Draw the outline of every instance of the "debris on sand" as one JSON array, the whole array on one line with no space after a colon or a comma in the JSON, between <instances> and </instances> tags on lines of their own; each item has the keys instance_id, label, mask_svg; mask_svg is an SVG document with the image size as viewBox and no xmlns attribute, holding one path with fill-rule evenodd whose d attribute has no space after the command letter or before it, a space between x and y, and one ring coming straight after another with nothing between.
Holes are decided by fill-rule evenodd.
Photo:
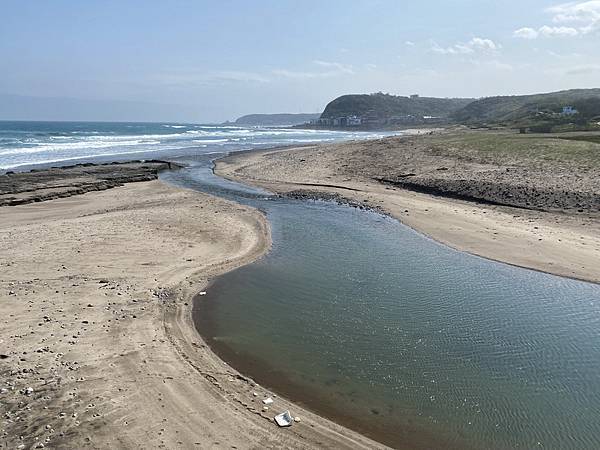
<instances>
[{"instance_id":1,"label":"debris on sand","mask_svg":"<svg viewBox=\"0 0 600 450\"><path fill-rule=\"evenodd\" d=\"M278 426L283 427L288 427L292 425L293 421L293 419L288 409L286 411L282 413L275 416L274 419Z\"/></svg>"}]
</instances>

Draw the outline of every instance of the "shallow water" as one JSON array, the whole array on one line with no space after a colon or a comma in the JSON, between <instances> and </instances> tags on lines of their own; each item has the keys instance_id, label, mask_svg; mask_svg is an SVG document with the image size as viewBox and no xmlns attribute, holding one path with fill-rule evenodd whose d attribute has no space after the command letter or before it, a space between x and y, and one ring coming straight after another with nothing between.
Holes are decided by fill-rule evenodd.
<instances>
[{"instance_id":1,"label":"shallow water","mask_svg":"<svg viewBox=\"0 0 600 450\"><path fill-rule=\"evenodd\" d=\"M191 168L163 175L166 181L217 194L265 210L272 227L273 249L264 259L218 278L195 304L195 319L200 331L223 358L259 382L392 446L410 448L517 448L600 449L600 286L496 263L446 248L387 217L330 203L278 199L261 191L231 183L212 175L207 160L197 159Z\"/></svg>"}]
</instances>

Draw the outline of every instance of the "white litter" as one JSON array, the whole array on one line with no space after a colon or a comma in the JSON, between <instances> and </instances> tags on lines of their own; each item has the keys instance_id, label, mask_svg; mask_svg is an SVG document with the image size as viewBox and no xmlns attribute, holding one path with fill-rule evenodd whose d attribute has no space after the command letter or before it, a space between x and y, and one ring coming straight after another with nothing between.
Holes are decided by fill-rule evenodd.
<instances>
[{"instance_id":1,"label":"white litter","mask_svg":"<svg viewBox=\"0 0 600 450\"><path fill-rule=\"evenodd\" d=\"M287 427L291 426L293 422L293 418L288 410L286 410L286 411L274 417L274 421L281 427Z\"/></svg>"},{"instance_id":2,"label":"white litter","mask_svg":"<svg viewBox=\"0 0 600 450\"><path fill-rule=\"evenodd\" d=\"M206 291L202 291L198 294L201 296L203 296L207 294L207 292Z\"/></svg>"},{"instance_id":3,"label":"white litter","mask_svg":"<svg viewBox=\"0 0 600 450\"><path fill-rule=\"evenodd\" d=\"M274 402L272 398L270 397L268 398L263 400L263 402L265 405L269 405L273 403Z\"/></svg>"}]
</instances>

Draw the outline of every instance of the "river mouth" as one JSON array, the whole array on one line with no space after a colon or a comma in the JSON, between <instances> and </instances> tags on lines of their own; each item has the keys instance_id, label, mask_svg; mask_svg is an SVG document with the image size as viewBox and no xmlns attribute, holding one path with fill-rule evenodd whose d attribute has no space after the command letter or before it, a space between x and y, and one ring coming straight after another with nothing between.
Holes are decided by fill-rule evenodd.
<instances>
[{"instance_id":1,"label":"river mouth","mask_svg":"<svg viewBox=\"0 0 600 450\"><path fill-rule=\"evenodd\" d=\"M166 181L219 195L265 210L272 228L273 249L265 258L217 278L194 304L194 320L200 333L217 353L231 365L259 382L318 412L389 445L400 448L596 448L600 438L600 376L600 286L505 265L458 252L434 242L387 217L330 203L279 199L264 192L225 181L212 175L208 162L168 175Z\"/></svg>"}]
</instances>

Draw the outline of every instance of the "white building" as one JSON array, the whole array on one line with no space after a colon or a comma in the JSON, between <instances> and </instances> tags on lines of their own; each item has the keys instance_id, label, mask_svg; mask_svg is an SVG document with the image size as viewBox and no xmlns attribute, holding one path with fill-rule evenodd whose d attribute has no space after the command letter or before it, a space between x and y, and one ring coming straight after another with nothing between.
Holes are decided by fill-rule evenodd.
<instances>
[{"instance_id":1,"label":"white building","mask_svg":"<svg viewBox=\"0 0 600 450\"><path fill-rule=\"evenodd\" d=\"M362 124L362 120L360 117L356 116L348 116L346 122L347 126L359 126Z\"/></svg>"}]
</instances>

